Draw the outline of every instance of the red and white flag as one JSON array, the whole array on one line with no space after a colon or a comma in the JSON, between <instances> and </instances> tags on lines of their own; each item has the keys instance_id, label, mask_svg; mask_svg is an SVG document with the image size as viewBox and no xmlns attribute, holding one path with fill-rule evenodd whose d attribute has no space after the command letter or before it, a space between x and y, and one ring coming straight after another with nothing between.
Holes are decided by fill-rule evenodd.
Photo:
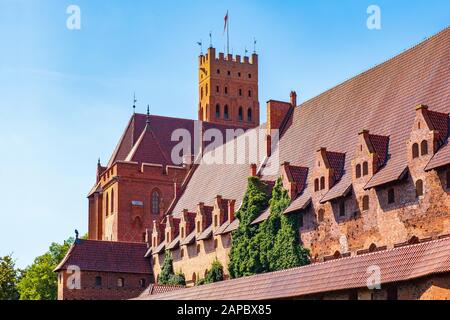
<instances>
[{"instance_id":1,"label":"red and white flag","mask_svg":"<svg viewBox=\"0 0 450 320\"><path fill-rule=\"evenodd\" d=\"M224 18L224 33L226 32L228 25L228 12L227 10L226 16Z\"/></svg>"}]
</instances>

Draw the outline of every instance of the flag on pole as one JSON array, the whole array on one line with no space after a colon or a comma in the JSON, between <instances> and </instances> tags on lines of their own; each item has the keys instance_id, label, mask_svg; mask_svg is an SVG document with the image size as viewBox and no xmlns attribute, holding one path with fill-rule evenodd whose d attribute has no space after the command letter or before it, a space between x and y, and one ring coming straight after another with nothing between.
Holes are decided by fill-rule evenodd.
<instances>
[{"instance_id":1,"label":"flag on pole","mask_svg":"<svg viewBox=\"0 0 450 320\"><path fill-rule=\"evenodd\" d=\"M223 30L224 34L226 30L227 30L228 24L228 12L227 10L226 16L224 18L224 32Z\"/></svg>"}]
</instances>

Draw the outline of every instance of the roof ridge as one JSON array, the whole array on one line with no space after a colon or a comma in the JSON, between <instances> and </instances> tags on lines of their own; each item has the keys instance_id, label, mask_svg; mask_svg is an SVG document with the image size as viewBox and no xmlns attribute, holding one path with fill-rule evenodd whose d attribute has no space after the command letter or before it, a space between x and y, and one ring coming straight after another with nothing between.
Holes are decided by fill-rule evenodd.
<instances>
[{"instance_id":1,"label":"roof ridge","mask_svg":"<svg viewBox=\"0 0 450 320\"><path fill-rule=\"evenodd\" d=\"M394 54L394 55L380 63L368 68L353 76L351 76L334 86L307 100L301 103L299 107L302 107L308 103L317 99L320 97L325 95L343 85L353 80L362 76L371 71L392 61L393 60L398 58L427 43L432 39L440 37L444 32L450 32L450 26L446 26L446 27L437 33L427 37L421 41L403 50L399 53Z\"/></svg>"}]
</instances>

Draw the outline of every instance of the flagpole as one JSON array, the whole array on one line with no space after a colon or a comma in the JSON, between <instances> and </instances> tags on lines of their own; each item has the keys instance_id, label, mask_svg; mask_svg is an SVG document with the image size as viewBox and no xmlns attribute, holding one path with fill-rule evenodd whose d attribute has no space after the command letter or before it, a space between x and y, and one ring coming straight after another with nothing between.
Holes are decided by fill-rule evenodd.
<instances>
[{"instance_id":1,"label":"flagpole","mask_svg":"<svg viewBox=\"0 0 450 320\"><path fill-rule=\"evenodd\" d=\"M229 54L229 22L230 18L229 20L229 14L227 10L227 54Z\"/></svg>"}]
</instances>

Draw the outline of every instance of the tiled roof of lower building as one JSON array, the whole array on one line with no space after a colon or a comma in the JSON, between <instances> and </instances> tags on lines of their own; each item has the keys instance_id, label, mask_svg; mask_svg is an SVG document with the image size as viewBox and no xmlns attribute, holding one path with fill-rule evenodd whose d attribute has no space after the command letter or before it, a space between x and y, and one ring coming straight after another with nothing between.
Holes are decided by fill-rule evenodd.
<instances>
[{"instance_id":1,"label":"tiled roof of lower building","mask_svg":"<svg viewBox=\"0 0 450 320\"><path fill-rule=\"evenodd\" d=\"M231 280L181 290L151 297L143 297L143 299L192 300L255 300L278 299L297 297L314 294L367 287L367 280L370 275L370 270L378 269L381 273L381 285L391 283L410 280L432 275L450 272L450 238L439 240L351 257L334 260L322 263L313 264L308 266Z\"/></svg>"},{"instance_id":2,"label":"tiled roof of lower building","mask_svg":"<svg viewBox=\"0 0 450 320\"><path fill-rule=\"evenodd\" d=\"M140 243L134 243L112 242L103 241L83 240L79 239L71 247L65 257L57 267L54 272L65 270L70 266L77 266L83 271L92 271L122 273L152 274L150 261L144 257L148 248L146 244Z\"/></svg>"},{"instance_id":3,"label":"tiled roof of lower building","mask_svg":"<svg viewBox=\"0 0 450 320\"><path fill-rule=\"evenodd\" d=\"M428 171L442 167L448 165L450 165L450 139L448 139L447 143L442 147L438 151L431 160L426 167L427 172Z\"/></svg>"}]
</instances>

